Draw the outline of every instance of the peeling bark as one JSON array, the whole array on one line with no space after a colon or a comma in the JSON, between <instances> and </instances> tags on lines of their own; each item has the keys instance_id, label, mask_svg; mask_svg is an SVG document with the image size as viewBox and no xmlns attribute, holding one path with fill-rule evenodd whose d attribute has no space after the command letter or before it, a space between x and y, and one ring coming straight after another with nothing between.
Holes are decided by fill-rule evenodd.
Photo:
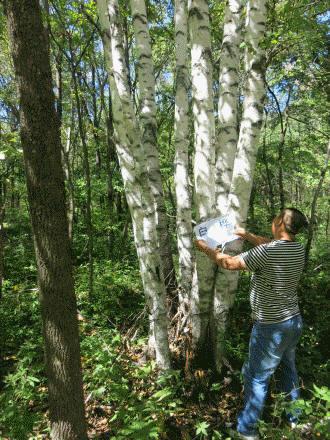
<instances>
[{"instance_id":1,"label":"peeling bark","mask_svg":"<svg viewBox=\"0 0 330 440\"><path fill-rule=\"evenodd\" d=\"M125 62L122 33L119 20L119 13L117 0L98 0L97 4L102 32L102 36L111 91L113 110L113 119L116 148L125 189L126 196L132 219L135 243L140 265L140 270L149 314L150 332L149 344L156 354L156 361L159 367L165 369L170 368L170 359L167 330L168 325L166 303L166 294L164 280L161 268L161 262L157 244L155 218L155 209L149 185L148 176L145 160L145 153L135 115L128 82L127 68Z\"/></svg>"},{"instance_id":2,"label":"peeling bark","mask_svg":"<svg viewBox=\"0 0 330 440\"><path fill-rule=\"evenodd\" d=\"M245 40L246 45L245 56L245 70L247 77L244 93L243 111L231 181L227 204L229 213L234 215L236 224L245 224L248 211L259 139L262 124L265 93L265 82L264 78L265 68L265 55L261 44L265 34L266 10L265 0L250 0L247 5L246 29ZM213 314L214 314L213 338L216 369L220 372L224 359L224 335L226 330L229 311L233 304L238 282L239 273L223 270L219 270L217 275L216 282ZM241 250L241 243L236 243L231 248L227 248L226 252L235 254ZM221 201L218 208L222 208Z\"/></svg>"},{"instance_id":3,"label":"peeling bark","mask_svg":"<svg viewBox=\"0 0 330 440\"><path fill-rule=\"evenodd\" d=\"M188 16L187 7L187 0L175 0L175 32L176 48L175 105L175 119L174 123L175 137L175 152L174 167L175 171L174 176L176 199L176 213L177 235L179 262L179 297L180 309L185 316L188 313L190 293L192 285L193 263L192 236L192 226L191 197L189 185L189 157L188 153L189 143L189 104L188 95L189 89L188 50L187 46L188 42L187 27Z\"/></svg>"},{"instance_id":4,"label":"peeling bark","mask_svg":"<svg viewBox=\"0 0 330 440\"><path fill-rule=\"evenodd\" d=\"M239 80L240 51L243 3L239 0L228 0L225 11L223 38L220 60L219 88L218 114L219 124L219 133L216 145L216 204L218 215L225 215L228 207L228 199L238 139L238 114Z\"/></svg>"},{"instance_id":5,"label":"peeling bark","mask_svg":"<svg viewBox=\"0 0 330 440\"><path fill-rule=\"evenodd\" d=\"M138 59L137 70L139 88L140 104L139 115L142 128L142 134L141 138L147 161L147 167L150 185L155 205L156 221L156 227L163 270L166 287L169 294L173 298L176 288L176 279L170 242L163 189L157 144L157 126L156 115L154 67L152 58L152 54L145 3L145 0L130 0L131 6Z\"/></svg>"},{"instance_id":6,"label":"peeling bark","mask_svg":"<svg viewBox=\"0 0 330 440\"><path fill-rule=\"evenodd\" d=\"M208 1L204 0L190 0L188 4L189 8L189 22L191 49L192 106L194 125L194 144L195 148L194 165L195 205L198 223L215 216L215 187L214 178L215 156L214 144L215 128L213 105L211 45ZM212 306L212 298L216 266L203 254L198 252L196 256L196 274L198 281L192 290L191 303L191 318L193 347L197 351L207 351L209 347L209 340L208 336L210 311Z\"/></svg>"}]
</instances>

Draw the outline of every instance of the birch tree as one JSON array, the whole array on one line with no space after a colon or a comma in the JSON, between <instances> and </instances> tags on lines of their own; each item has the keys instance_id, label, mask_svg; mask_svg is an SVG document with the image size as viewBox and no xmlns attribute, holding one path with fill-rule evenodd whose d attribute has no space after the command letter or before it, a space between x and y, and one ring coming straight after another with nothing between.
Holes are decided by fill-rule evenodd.
<instances>
[{"instance_id":1,"label":"birch tree","mask_svg":"<svg viewBox=\"0 0 330 440\"><path fill-rule=\"evenodd\" d=\"M216 146L216 206L218 215L222 216L228 213L228 199L238 141L238 109L239 87L240 45L242 38L242 17L243 5L241 0L228 0L225 9L223 39L220 58L219 93L218 109L219 131ZM215 281L212 330L214 357L217 370L221 369L224 353L224 337L229 309L233 305L238 276L236 273L218 268Z\"/></svg>"},{"instance_id":2,"label":"birch tree","mask_svg":"<svg viewBox=\"0 0 330 440\"><path fill-rule=\"evenodd\" d=\"M245 41L246 45L245 56L245 70L247 74L247 78L244 90L244 96L242 120L241 122L236 156L234 165L233 174L229 195L229 208L235 217L236 224L245 224L247 216L254 172L259 139L262 125L265 94L265 52L262 44L265 33L266 15L266 4L265 0L251 0L247 3L246 32Z\"/></svg>"},{"instance_id":3,"label":"birch tree","mask_svg":"<svg viewBox=\"0 0 330 440\"><path fill-rule=\"evenodd\" d=\"M156 114L155 91L155 82L154 69L146 9L144 0L131 0L131 9L137 52L137 74L139 86L140 107L139 112L142 130L141 138L147 161L147 166L150 185L155 205L157 237L158 237L159 247L166 285L172 294L176 287L175 271L174 269L166 212L157 146L157 127Z\"/></svg>"},{"instance_id":4,"label":"birch tree","mask_svg":"<svg viewBox=\"0 0 330 440\"><path fill-rule=\"evenodd\" d=\"M238 109L239 87L240 48L242 29L242 22L241 18L243 7L241 0L228 0L226 6L224 19L223 38L220 59L219 90L218 112L219 130L216 145L216 207L219 215L225 215L228 207L228 199L238 139Z\"/></svg>"},{"instance_id":5,"label":"birch tree","mask_svg":"<svg viewBox=\"0 0 330 440\"><path fill-rule=\"evenodd\" d=\"M264 53L261 44L265 31L266 9L264 0L253 0L247 3L247 13L245 31L245 71L247 78L244 93L243 114L238 137L237 120L239 51L240 37L240 16L242 12L242 3L228 1L225 17L224 32L224 39L221 59L223 64L220 71L221 89L219 103L219 117L221 134L217 160L217 206L220 216L228 212L233 213L237 224L245 223L247 216L259 139L263 114L263 104L265 93L264 73L265 69ZM224 349L225 335L229 310L233 305L237 288L239 273L219 269L216 276L214 296L212 334L213 334L215 365L219 372L224 361ZM237 253L241 248L240 243L235 243L231 248L227 248L226 253Z\"/></svg>"},{"instance_id":6,"label":"birch tree","mask_svg":"<svg viewBox=\"0 0 330 440\"><path fill-rule=\"evenodd\" d=\"M226 212L230 213L235 220L236 224L245 224L247 217L259 139L262 124L265 93L265 56L262 44L265 33L266 9L265 0L252 0L247 3L245 34L245 72L247 76L244 92L243 114L239 134L228 199ZM214 353L216 368L220 371L224 358L224 334L226 329L228 313L233 303L238 281L239 273L220 270L217 275L215 286L214 311ZM231 250L235 252L240 250L240 244ZM222 208L221 196L219 191L219 199Z\"/></svg>"},{"instance_id":7,"label":"birch tree","mask_svg":"<svg viewBox=\"0 0 330 440\"><path fill-rule=\"evenodd\" d=\"M214 139L214 121L212 82L212 66L210 28L208 2L204 0L189 0L189 20L191 51L192 106L194 125L194 144L195 148L194 163L194 181L197 222L201 222L215 216L215 193L214 174L215 162ZM191 318L193 345L199 350L200 348L207 349L207 332L209 328L209 319L212 302L214 279L216 267L208 258L201 253L197 253L196 260L196 267L197 271L194 275L194 279L199 281L193 284L191 299Z\"/></svg>"},{"instance_id":8,"label":"birch tree","mask_svg":"<svg viewBox=\"0 0 330 440\"><path fill-rule=\"evenodd\" d=\"M150 335L149 342L155 351L157 364L162 368L170 368L170 361L167 330L166 294L156 236L155 210L149 186L145 154L131 99L128 81L128 73L125 61L121 28L119 18L119 13L117 0L98 0L97 4L99 14L113 105L113 113L116 148L125 189L126 196L132 219L135 243L140 265L140 270L147 304L149 309Z\"/></svg>"},{"instance_id":9,"label":"birch tree","mask_svg":"<svg viewBox=\"0 0 330 440\"><path fill-rule=\"evenodd\" d=\"M187 21L188 17L187 0L175 0L175 44L176 64L175 87L175 119L174 123L175 139L174 177L176 197L176 205L177 243L178 243L180 288L179 295L180 308L185 315L188 311L189 296L192 284L193 263L192 242L192 227L191 198L189 186L189 158L188 154L189 142L189 103L188 99L189 85L188 54L188 36Z\"/></svg>"}]
</instances>

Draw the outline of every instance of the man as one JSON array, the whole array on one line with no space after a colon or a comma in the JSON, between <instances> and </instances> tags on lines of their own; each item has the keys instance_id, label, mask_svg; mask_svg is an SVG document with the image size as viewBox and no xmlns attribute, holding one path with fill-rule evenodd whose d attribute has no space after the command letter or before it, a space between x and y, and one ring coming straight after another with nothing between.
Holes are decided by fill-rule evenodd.
<instances>
[{"instance_id":1,"label":"man","mask_svg":"<svg viewBox=\"0 0 330 440\"><path fill-rule=\"evenodd\" d=\"M268 388L270 377L281 362L282 369L278 387L294 401L299 397L299 386L295 363L295 350L302 331L302 321L299 310L297 294L297 286L304 267L305 255L303 246L295 241L295 235L308 225L308 221L303 213L294 208L286 208L272 221L272 228L273 240L258 236L239 228L234 232L257 247L236 256L230 256L208 247L204 240L196 240L196 246L220 266L229 270L247 270L253 272L250 290L250 301L254 323L250 338L249 351L249 356L242 369L244 380L244 408L238 417L237 432L240 438L248 440L257 439L257 424L261 416ZM296 418L292 414L288 419L292 423L296 422Z\"/></svg>"}]
</instances>

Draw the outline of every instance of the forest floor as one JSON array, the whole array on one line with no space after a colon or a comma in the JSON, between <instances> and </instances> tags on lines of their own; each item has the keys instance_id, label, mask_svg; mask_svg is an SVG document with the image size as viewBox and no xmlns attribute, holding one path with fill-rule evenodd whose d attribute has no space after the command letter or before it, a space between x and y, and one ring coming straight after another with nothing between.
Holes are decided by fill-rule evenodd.
<instances>
[{"instance_id":1,"label":"forest floor","mask_svg":"<svg viewBox=\"0 0 330 440\"><path fill-rule=\"evenodd\" d=\"M143 308L143 299L139 285L135 283L135 278L127 285L128 270L121 279L108 277L106 291L103 285L97 308L92 310L79 291L79 319L84 387L89 438L94 439L125 440L227 440L231 438L228 429L229 425L235 426L237 414L243 403L242 387L240 371L248 350L248 343L251 324L247 295L248 277L241 279L238 293L230 319L227 344L227 362L222 375L215 375L211 368L192 368L186 356L188 343L172 337L171 349L173 360L173 369L163 375L157 370L155 362L146 358L147 321ZM7 285L1 302L0 313L0 440L32 440L49 439L47 391L44 369L40 308L37 289L33 285ZM271 381L270 392L260 429L261 439L268 440L330 439L330 390L326 385L329 377L328 346L327 339L330 318L327 306L327 292L328 278L321 274L318 279L314 277L314 287L306 277L309 286L303 285L301 307L305 323L304 332L297 351L298 370L302 378L301 425L299 429L291 431L286 423L284 413L289 407L283 396L276 394L275 379ZM315 309L323 316L315 322ZM107 292L112 288L112 296Z\"/></svg>"},{"instance_id":2,"label":"forest floor","mask_svg":"<svg viewBox=\"0 0 330 440\"><path fill-rule=\"evenodd\" d=\"M132 430L130 438L127 430L127 439L131 438L143 440L149 438L158 438L163 440L230 439L230 429L235 427L237 415L243 404L243 392L240 372L237 359L231 359L224 368L222 375L215 375L211 369L187 369L187 359L180 358L178 347L172 346L173 365L176 369L169 373L168 380L163 383L169 394L161 395L159 390L158 403L169 396L172 400L167 411L163 406L162 412L154 406L154 413L150 417L159 423L159 415L163 418L163 425L158 437L146 436L148 429L143 433L145 426L141 423L141 432ZM147 375L139 375L130 384L130 388L142 403L142 414L147 407L148 398L153 400L160 373L156 368L154 364L146 359L147 346L131 345L128 338L122 337L120 363L126 363L128 377L132 364L142 371L146 371ZM275 390L275 379L271 384L271 391L267 400L264 416L264 426L260 428L264 439L317 439L328 438L314 430L311 424L305 424L293 431L287 423ZM97 439L116 439L117 430L112 420L116 421L117 406L113 404L108 404L101 398L97 400L89 399L92 395L87 395L87 414L90 438ZM128 398L127 401L120 403L127 412L137 409ZM302 394L308 395L302 389Z\"/></svg>"}]
</instances>

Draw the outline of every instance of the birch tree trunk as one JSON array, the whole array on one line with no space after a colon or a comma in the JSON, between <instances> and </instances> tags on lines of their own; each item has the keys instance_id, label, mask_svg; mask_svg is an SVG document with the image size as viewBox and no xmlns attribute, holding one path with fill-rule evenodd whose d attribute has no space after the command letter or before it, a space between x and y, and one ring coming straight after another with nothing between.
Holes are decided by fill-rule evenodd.
<instances>
[{"instance_id":1,"label":"birch tree trunk","mask_svg":"<svg viewBox=\"0 0 330 440\"><path fill-rule=\"evenodd\" d=\"M168 292L172 295L176 289L176 280L167 222L165 202L164 198L157 145L157 127L156 114L154 69L145 3L145 0L131 0L131 9L138 57L137 72L139 86L140 108L140 117L142 128L142 135L141 139L147 160L147 166L151 191L154 199L156 218L156 227L159 246L166 287Z\"/></svg>"},{"instance_id":2,"label":"birch tree trunk","mask_svg":"<svg viewBox=\"0 0 330 440\"><path fill-rule=\"evenodd\" d=\"M61 158L60 124L55 108L48 48L45 29L43 28L39 0L11 0L5 2L12 53L20 97L21 140L24 156L29 205L37 264L44 338L46 371L48 381L49 403L49 416L51 424L51 439L56 440L87 440L85 420L76 300L74 290L71 255L66 210L64 180Z\"/></svg>"},{"instance_id":3,"label":"birch tree trunk","mask_svg":"<svg viewBox=\"0 0 330 440\"><path fill-rule=\"evenodd\" d=\"M233 174L229 196L229 209L235 216L236 223L243 224L246 222L256 160L258 145L263 119L263 111L265 95L265 52L262 46L262 42L265 35L266 13L266 0L250 0L247 4L246 33L245 42L246 42L245 61L245 66L247 77L244 94L243 112L240 130L236 157L234 165Z\"/></svg>"},{"instance_id":4,"label":"birch tree trunk","mask_svg":"<svg viewBox=\"0 0 330 440\"><path fill-rule=\"evenodd\" d=\"M192 283L193 263L192 238L192 230L191 197L189 187L189 158L188 154L189 142L189 107L188 94L189 88L188 51L187 18L188 20L187 0L175 0L175 19L176 65L175 88L176 92L175 99L174 143L175 141L174 177L176 197L176 213L177 235L179 262L179 298L180 308L185 316L188 312L189 300Z\"/></svg>"},{"instance_id":5,"label":"birch tree trunk","mask_svg":"<svg viewBox=\"0 0 330 440\"><path fill-rule=\"evenodd\" d=\"M214 172L215 162L214 139L214 117L212 83L212 68L209 11L207 0L189 0L189 21L191 48L191 68L194 132L195 155L194 160L194 180L197 223L215 216L215 195ZM212 299L216 266L203 254L198 252L196 256L196 272L193 278L199 282L194 284L192 289L191 306L192 344L196 351L208 351L209 347L208 337L210 311L212 306Z\"/></svg>"},{"instance_id":6,"label":"birch tree trunk","mask_svg":"<svg viewBox=\"0 0 330 440\"><path fill-rule=\"evenodd\" d=\"M124 184L126 196L132 219L135 241L146 300L149 310L150 334L150 344L155 350L158 367L165 369L170 367L170 359L167 330L166 294L157 242L155 224L155 211L149 184L145 161L145 153L141 141L141 136L136 121L128 83L128 74L125 61L117 0L98 0L97 3L101 26L112 99L116 148Z\"/></svg>"},{"instance_id":7,"label":"birch tree trunk","mask_svg":"<svg viewBox=\"0 0 330 440\"><path fill-rule=\"evenodd\" d=\"M239 87L240 46L241 40L242 14L243 6L241 0L228 0L225 11L223 39L220 62L218 114L219 124L219 138L216 145L216 201L217 213L221 216L227 214L228 204L228 199L238 139L238 109ZM218 267L215 281L212 328L213 349L216 369L220 370L223 362L224 350L224 335L227 322L228 312L233 304L235 291L237 286L237 274Z\"/></svg>"},{"instance_id":8,"label":"birch tree trunk","mask_svg":"<svg viewBox=\"0 0 330 440\"><path fill-rule=\"evenodd\" d=\"M218 214L222 215L226 214L228 206L228 199L238 139L238 114L239 80L240 51L243 4L241 0L228 0L226 5L224 23L223 39L220 59L219 92L218 110L219 130L219 134L216 146L216 205Z\"/></svg>"},{"instance_id":9,"label":"birch tree trunk","mask_svg":"<svg viewBox=\"0 0 330 440\"><path fill-rule=\"evenodd\" d=\"M266 9L264 0L251 0L247 5L246 32L245 40L246 44L245 61L245 68L247 75L247 80L244 92L243 114L240 128L236 154L232 173L231 170L232 162L228 165L228 160L232 161L233 148L234 144L230 139L236 139L237 133L234 128L234 119L227 119L228 123L226 134L227 147L223 150L223 163L226 168L224 172L222 181L223 189L218 191L217 205L221 215L227 212L233 214L237 224L246 223L252 184L259 138L262 123L265 92L264 72L265 68L264 52L262 48L261 43L265 33ZM214 318L212 327L215 363L216 369L220 372L224 359L224 339L229 311L233 304L237 287L239 274L238 272L221 269L216 275L213 314ZM241 250L241 243L237 243L231 248L227 248L226 253L232 254ZM238 96L236 81L233 81L234 93ZM232 174L230 189L228 194L228 183L230 174ZM235 49L238 58L238 42L235 38ZM226 193L228 199L227 203L223 200ZM237 16L235 22L239 22ZM237 124L237 112L235 118ZM232 111L232 115L236 113Z\"/></svg>"}]
</instances>

